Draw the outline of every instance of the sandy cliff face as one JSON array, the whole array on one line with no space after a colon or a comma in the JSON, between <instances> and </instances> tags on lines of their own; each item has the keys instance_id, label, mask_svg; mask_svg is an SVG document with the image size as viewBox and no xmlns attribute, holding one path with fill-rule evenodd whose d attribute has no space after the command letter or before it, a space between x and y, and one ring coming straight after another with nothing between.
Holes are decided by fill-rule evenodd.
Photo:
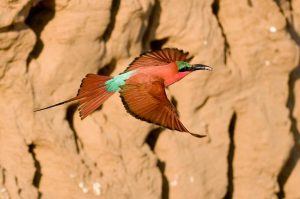
<instances>
[{"instance_id":1,"label":"sandy cliff face","mask_svg":"<svg viewBox=\"0 0 300 199\"><path fill-rule=\"evenodd\" d=\"M264 1L211 1L147 0L125 1L18 0L0 2L0 94L0 198L284 198L299 198L300 168L300 91L299 47L300 39L300 0ZM43 112L33 113L34 108L48 105L74 96L85 74L92 73L115 75L122 71L134 57L146 50L163 47L176 47L191 52L193 63L202 63L215 67L212 73L194 73L167 90L179 110L182 121L192 131L207 133L208 137L200 140L191 136L172 132L137 120L126 113L118 96L114 96L92 115L81 121L74 105L67 105Z\"/></svg>"}]
</instances>

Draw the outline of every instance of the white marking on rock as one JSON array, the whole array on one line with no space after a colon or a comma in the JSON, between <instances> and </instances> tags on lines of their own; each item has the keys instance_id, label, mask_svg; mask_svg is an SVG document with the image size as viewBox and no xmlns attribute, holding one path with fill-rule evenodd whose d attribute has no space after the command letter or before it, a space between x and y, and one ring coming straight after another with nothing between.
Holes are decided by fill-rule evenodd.
<instances>
[{"instance_id":1,"label":"white marking on rock","mask_svg":"<svg viewBox=\"0 0 300 199\"><path fill-rule=\"evenodd\" d=\"M178 175L175 175L174 180L173 179L170 183L171 186L177 186L178 184Z\"/></svg>"},{"instance_id":2,"label":"white marking on rock","mask_svg":"<svg viewBox=\"0 0 300 199\"><path fill-rule=\"evenodd\" d=\"M95 182L94 184L93 182L93 190L95 194L96 195L100 195L101 193L101 184L99 182Z\"/></svg>"},{"instance_id":3,"label":"white marking on rock","mask_svg":"<svg viewBox=\"0 0 300 199\"><path fill-rule=\"evenodd\" d=\"M194 181L194 177L192 176L190 176L190 182L193 183Z\"/></svg>"},{"instance_id":4,"label":"white marking on rock","mask_svg":"<svg viewBox=\"0 0 300 199\"><path fill-rule=\"evenodd\" d=\"M277 28L275 26L271 26L269 29L270 32L273 33L277 32Z\"/></svg>"},{"instance_id":5,"label":"white marking on rock","mask_svg":"<svg viewBox=\"0 0 300 199\"><path fill-rule=\"evenodd\" d=\"M178 181L176 180L172 180L170 184L172 186L177 186L178 185Z\"/></svg>"},{"instance_id":6,"label":"white marking on rock","mask_svg":"<svg viewBox=\"0 0 300 199\"><path fill-rule=\"evenodd\" d=\"M268 60L265 60L265 65L268 66L272 63Z\"/></svg>"},{"instance_id":7,"label":"white marking on rock","mask_svg":"<svg viewBox=\"0 0 300 199\"><path fill-rule=\"evenodd\" d=\"M83 193L88 193L88 189L85 184L85 183L81 181L79 184L79 187L82 189Z\"/></svg>"},{"instance_id":8,"label":"white marking on rock","mask_svg":"<svg viewBox=\"0 0 300 199\"><path fill-rule=\"evenodd\" d=\"M0 189L1 194L2 193L6 192L6 187L5 189L4 187Z\"/></svg>"},{"instance_id":9,"label":"white marking on rock","mask_svg":"<svg viewBox=\"0 0 300 199\"><path fill-rule=\"evenodd\" d=\"M72 173L68 176L71 178L75 178L76 176L76 174Z\"/></svg>"}]
</instances>

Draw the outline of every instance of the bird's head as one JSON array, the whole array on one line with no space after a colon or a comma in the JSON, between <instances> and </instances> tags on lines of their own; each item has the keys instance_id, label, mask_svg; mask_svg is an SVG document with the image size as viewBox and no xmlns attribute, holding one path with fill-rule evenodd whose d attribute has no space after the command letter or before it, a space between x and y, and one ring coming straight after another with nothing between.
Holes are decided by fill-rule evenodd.
<instances>
[{"instance_id":1,"label":"bird's head","mask_svg":"<svg viewBox=\"0 0 300 199\"><path fill-rule=\"evenodd\" d=\"M181 72L186 73L190 73L197 70L210 70L211 72L212 68L209 66L208 66L201 64L189 64L188 62L182 61L178 61L176 62L178 69L178 71Z\"/></svg>"}]
</instances>

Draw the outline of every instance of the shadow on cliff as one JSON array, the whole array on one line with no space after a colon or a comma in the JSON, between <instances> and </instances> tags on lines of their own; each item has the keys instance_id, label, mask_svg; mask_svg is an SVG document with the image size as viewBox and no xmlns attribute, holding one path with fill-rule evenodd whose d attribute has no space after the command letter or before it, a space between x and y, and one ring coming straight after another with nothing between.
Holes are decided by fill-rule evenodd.
<instances>
[{"instance_id":1,"label":"shadow on cliff","mask_svg":"<svg viewBox=\"0 0 300 199\"><path fill-rule=\"evenodd\" d=\"M44 47L43 41L41 39L41 34L46 25L54 18L55 14L55 0L41 0L37 5L32 8L31 9L29 14L25 21L25 22L35 33L37 40L35 45L33 49L28 57L27 64L30 63L31 59L33 58L37 58L40 54Z\"/></svg>"},{"instance_id":2,"label":"shadow on cliff","mask_svg":"<svg viewBox=\"0 0 300 199\"><path fill-rule=\"evenodd\" d=\"M284 191L284 187L286 183L293 171L299 160L300 162L300 146L299 142L300 138L300 133L298 128L297 127L297 120L295 116L293 114L295 106L295 99L296 101L295 92L295 83L300 80L300 64L298 64L297 68L296 68L291 72L289 82L289 95L288 99L287 106L289 109L289 115L291 123L291 131L293 136L294 144L294 145L290 151L288 160L287 161L280 172L278 177L278 181L280 188L280 189L277 195L279 199L284 198L285 196Z\"/></svg>"},{"instance_id":3,"label":"shadow on cliff","mask_svg":"<svg viewBox=\"0 0 300 199\"><path fill-rule=\"evenodd\" d=\"M289 89L289 93L288 98L287 105L286 105L289 110L289 115L291 123L291 131L293 136L294 144L294 145L291 150L290 150L288 159L283 167L280 172L278 178L279 187L279 191L277 195L279 199L284 198L285 198L284 188L286 183L300 159L300 146L299 142L300 138L300 132L298 128L297 127L297 118L293 115L295 108L296 97L295 94L295 86L296 82L300 80L300 62L299 62L297 67L292 70L289 77L289 83L288 81ZM300 49L300 36L295 29L294 26L293 18L292 17L291 21L287 20L287 30L289 33L291 37L298 46Z\"/></svg>"}]
</instances>

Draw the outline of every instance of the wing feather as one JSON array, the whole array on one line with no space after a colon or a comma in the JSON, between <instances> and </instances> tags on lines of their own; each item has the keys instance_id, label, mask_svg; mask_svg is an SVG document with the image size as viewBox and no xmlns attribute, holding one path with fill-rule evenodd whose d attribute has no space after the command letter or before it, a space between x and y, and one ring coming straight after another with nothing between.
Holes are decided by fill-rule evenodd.
<instances>
[{"instance_id":1,"label":"wing feather","mask_svg":"<svg viewBox=\"0 0 300 199\"><path fill-rule=\"evenodd\" d=\"M186 132L191 134L197 137L203 137L202 135L194 134L190 133L179 120L179 117L176 109L168 99L165 92L163 80L158 78L155 78L145 75L144 80L149 80L144 83L134 82L136 81L132 80L125 84L120 91L120 95L125 108L130 114L139 119L165 127L172 130L176 130L182 132Z\"/></svg>"},{"instance_id":2,"label":"wing feather","mask_svg":"<svg viewBox=\"0 0 300 199\"><path fill-rule=\"evenodd\" d=\"M130 63L128 68L125 71L125 72L136 69L136 68L154 66L158 66L165 65L172 62L179 61L187 61L188 52L185 52L181 50L174 48L165 48L160 50L147 52L142 54L138 57L134 59L134 61Z\"/></svg>"}]
</instances>

